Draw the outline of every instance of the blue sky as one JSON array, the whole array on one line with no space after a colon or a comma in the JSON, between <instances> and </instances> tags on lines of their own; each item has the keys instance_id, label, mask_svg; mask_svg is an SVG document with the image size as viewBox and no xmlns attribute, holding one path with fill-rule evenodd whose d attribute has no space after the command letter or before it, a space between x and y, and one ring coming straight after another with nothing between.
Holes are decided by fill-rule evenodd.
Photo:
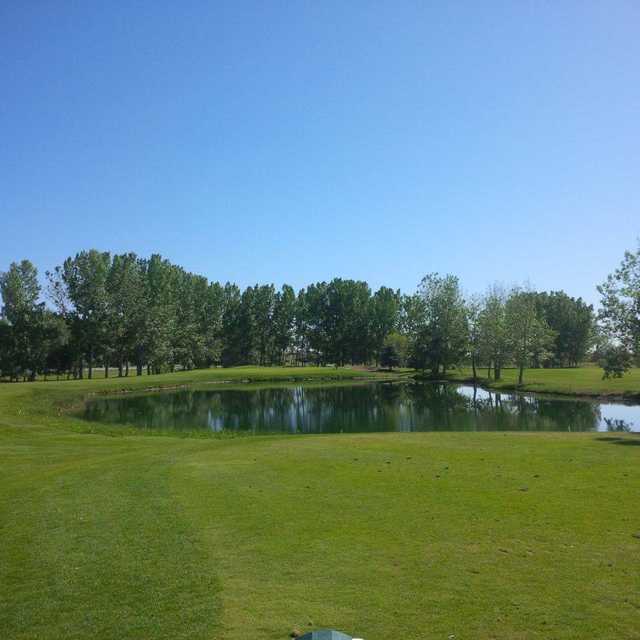
<instances>
[{"instance_id":1,"label":"blue sky","mask_svg":"<svg viewBox=\"0 0 640 640\"><path fill-rule=\"evenodd\" d=\"M597 301L595 287L618 263L625 248L635 248L640 231L640 3L634 2L183 2L2 2L0 13L0 268L27 256L43 271L83 248L162 254L188 269L221 281L289 283L296 287L335 276L351 277L412 291L425 272L456 272L467 291L481 291L492 281L529 281L540 289L559 289Z\"/></svg>"}]
</instances>

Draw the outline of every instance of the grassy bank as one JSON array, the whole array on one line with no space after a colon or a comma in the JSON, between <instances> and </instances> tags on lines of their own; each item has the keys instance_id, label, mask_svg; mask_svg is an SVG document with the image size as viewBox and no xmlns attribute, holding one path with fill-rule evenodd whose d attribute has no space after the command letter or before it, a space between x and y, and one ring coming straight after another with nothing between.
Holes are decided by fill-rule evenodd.
<instances>
[{"instance_id":1,"label":"grassy bank","mask_svg":"<svg viewBox=\"0 0 640 640\"><path fill-rule=\"evenodd\" d=\"M606 396L626 397L631 400L640 400L640 368L634 368L622 378L602 379L602 369L594 366L560 369L526 369L524 377L524 382L523 386L518 386L518 373L516 369L503 369L500 381L496 381L491 378L487 378L486 369L477 369L478 383L489 388L508 390L516 389L529 392L552 393L567 395ZM452 372L450 376L452 380L470 380L472 376L471 368L463 368Z\"/></svg>"},{"instance_id":2,"label":"grassy bank","mask_svg":"<svg viewBox=\"0 0 640 640\"><path fill-rule=\"evenodd\" d=\"M95 377L91 380L40 381L31 383L0 383L0 425L38 424L82 431L106 430L104 426L91 424L74 416L72 410L81 406L84 400L94 394L104 394L126 392L139 392L152 389L167 389L193 385L224 384L232 383L306 381L310 382L359 380L364 379L383 379L396 376L394 374L349 368L317 367L237 367L205 369L149 376L112 377L108 378Z\"/></svg>"},{"instance_id":3,"label":"grassy bank","mask_svg":"<svg viewBox=\"0 0 640 640\"><path fill-rule=\"evenodd\" d=\"M640 440L634 435L527 433L422 433L204 439L135 436L117 437L99 430L87 434L60 407L90 393L150 384L144 379L0 385L0 630L6 639L193 639L238 640L247 637L284 640L291 631L330 626L373 640L406 639L639 639L640 511ZM209 371L153 378L154 386L221 381ZM242 369L230 376L257 380L291 376L288 371ZM363 375L346 370L337 376Z\"/></svg>"}]
</instances>

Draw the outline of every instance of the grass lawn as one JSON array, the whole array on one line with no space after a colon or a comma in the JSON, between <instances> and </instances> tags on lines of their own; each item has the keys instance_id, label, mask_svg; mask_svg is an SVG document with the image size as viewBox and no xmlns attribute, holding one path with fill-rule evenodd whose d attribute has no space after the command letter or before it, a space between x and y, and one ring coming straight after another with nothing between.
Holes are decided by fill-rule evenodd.
<instances>
[{"instance_id":1,"label":"grass lawn","mask_svg":"<svg viewBox=\"0 0 640 640\"><path fill-rule=\"evenodd\" d=\"M524 375L524 385L518 389L533 392L543 392L573 395L612 396L623 396L640 401L640 368L634 368L621 378L602 379L602 369L594 366L584 366L577 368L553 369L526 369ZM513 389L517 387L518 371L512 368L503 369L501 381L497 382L486 377L487 370L478 368L477 373L479 382L486 386L498 389ZM451 373L452 379L469 379L472 374L471 369L465 367Z\"/></svg>"},{"instance_id":2,"label":"grass lawn","mask_svg":"<svg viewBox=\"0 0 640 640\"><path fill-rule=\"evenodd\" d=\"M445 433L251 437L202 439L133 435L114 437L113 431L86 428L62 409L87 392L149 384L149 378L121 380L0 385L0 636L4 639L285 639L291 631L330 626L373 640L408 639L640 639L640 537L640 451L640 438L632 435L531 433ZM175 374L153 378L154 384L167 385L228 379L289 377L290 370L243 369ZM336 376L355 375L343 369Z\"/></svg>"}]
</instances>

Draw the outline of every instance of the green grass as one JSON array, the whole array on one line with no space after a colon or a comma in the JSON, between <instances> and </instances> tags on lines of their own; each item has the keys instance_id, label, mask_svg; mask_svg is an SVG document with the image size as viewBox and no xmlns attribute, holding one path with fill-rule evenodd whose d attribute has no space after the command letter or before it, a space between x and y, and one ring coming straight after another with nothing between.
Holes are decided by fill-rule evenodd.
<instances>
[{"instance_id":1,"label":"green grass","mask_svg":"<svg viewBox=\"0 0 640 640\"><path fill-rule=\"evenodd\" d=\"M112 432L79 428L80 421L62 411L88 392L149 385L143 379L0 385L0 637L8 639L195 639L238 640L246 637L284 640L291 631L330 626L373 640L405 639L632 639L640 636L640 514L640 439L633 435L514 433L428 433L198 439L137 435L115 438ZM288 377L286 370L244 370L196 372L153 378L155 384Z\"/></svg>"},{"instance_id":2,"label":"green grass","mask_svg":"<svg viewBox=\"0 0 640 640\"><path fill-rule=\"evenodd\" d=\"M183 386L253 382L340 381L396 377L396 374L382 373L352 368L312 367L248 367L217 368L186 371L150 376L111 377L106 379L102 377L95 377L91 380L40 381L31 383L0 383L0 427L4 424L10 425L36 422L42 424L87 432L117 433L122 434L122 430L114 430L102 425L93 425L73 415L73 410L80 407L87 398L95 394L114 394L122 392L139 392L152 389L173 388Z\"/></svg>"},{"instance_id":3,"label":"green grass","mask_svg":"<svg viewBox=\"0 0 640 640\"><path fill-rule=\"evenodd\" d=\"M602 369L594 366L585 366L577 368L553 369L525 369L523 386L518 387L518 371L512 368L502 370L502 379L498 382L486 377L487 369L477 369L478 381L488 387L505 390L518 388L525 391L551 393L571 395L610 396L626 396L631 399L640 399L640 368L634 368L621 378L602 379ZM455 380L469 379L471 375L471 368L463 368L451 373L451 378Z\"/></svg>"}]
</instances>

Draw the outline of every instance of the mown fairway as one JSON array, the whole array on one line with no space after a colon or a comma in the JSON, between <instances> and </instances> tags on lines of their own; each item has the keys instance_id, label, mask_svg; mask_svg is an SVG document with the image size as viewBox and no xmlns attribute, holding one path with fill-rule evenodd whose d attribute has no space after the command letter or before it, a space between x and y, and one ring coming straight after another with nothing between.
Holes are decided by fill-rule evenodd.
<instances>
[{"instance_id":1,"label":"mown fairway","mask_svg":"<svg viewBox=\"0 0 640 640\"><path fill-rule=\"evenodd\" d=\"M394 638L519 639L640 638L640 538L640 439L633 435L581 434L443 433L201 439L139 436L117 437L97 424L92 430L63 411L83 390L105 388L103 381L0 386L0 629L2 638L204 638L234 640L247 637L284 639L293 630L331 626L374 640ZM245 370L183 374L152 379L160 384L224 377L274 377L285 373ZM150 383L110 380L107 388Z\"/></svg>"}]
</instances>

